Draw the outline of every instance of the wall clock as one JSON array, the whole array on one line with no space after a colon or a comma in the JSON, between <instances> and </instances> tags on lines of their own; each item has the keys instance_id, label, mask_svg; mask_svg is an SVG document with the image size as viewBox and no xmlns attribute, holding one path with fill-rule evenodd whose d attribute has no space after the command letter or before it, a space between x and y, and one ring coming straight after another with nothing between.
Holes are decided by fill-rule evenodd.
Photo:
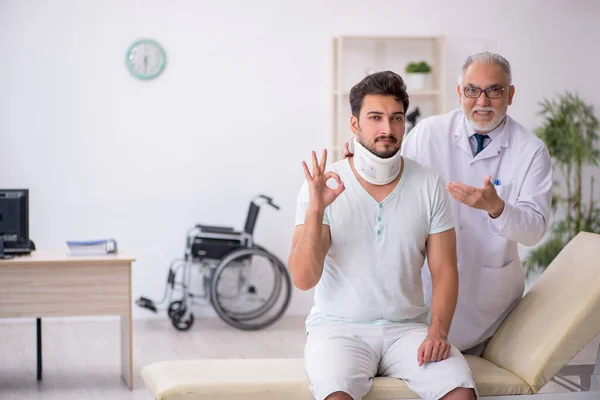
<instances>
[{"instance_id":1,"label":"wall clock","mask_svg":"<svg viewBox=\"0 0 600 400\"><path fill-rule=\"evenodd\" d=\"M166 63L166 53L160 44L154 40L150 39L141 39L134 42L127 51L126 56L126 64L131 74L136 77L143 80L147 80L155 78L161 74L165 67Z\"/></svg>"}]
</instances>

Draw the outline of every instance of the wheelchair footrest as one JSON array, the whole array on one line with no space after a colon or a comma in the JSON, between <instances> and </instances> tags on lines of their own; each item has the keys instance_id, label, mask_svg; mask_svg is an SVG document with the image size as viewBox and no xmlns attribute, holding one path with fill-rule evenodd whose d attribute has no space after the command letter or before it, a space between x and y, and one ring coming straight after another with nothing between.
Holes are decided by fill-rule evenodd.
<instances>
[{"instance_id":1,"label":"wheelchair footrest","mask_svg":"<svg viewBox=\"0 0 600 400\"><path fill-rule=\"evenodd\" d=\"M153 313L157 313L157 309L153 301L150 299L144 297L140 297L136 302L137 305L143 308L149 309L149 310L155 312Z\"/></svg>"}]
</instances>

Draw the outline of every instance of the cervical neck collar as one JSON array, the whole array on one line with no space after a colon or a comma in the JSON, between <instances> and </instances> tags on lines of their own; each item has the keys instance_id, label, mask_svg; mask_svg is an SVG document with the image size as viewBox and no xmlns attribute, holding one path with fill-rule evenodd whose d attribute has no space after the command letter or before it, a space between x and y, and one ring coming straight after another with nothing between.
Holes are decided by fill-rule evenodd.
<instances>
[{"instance_id":1,"label":"cervical neck collar","mask_svg":"<svg viewBox=\"0 0 600 400\"><path fill-rule=\"evenodd\" d=\"M396 179L400 172L401 160L401 155L400 151L390 158L381 158L377 156L360 144L355 136L352 140L354 166L359 175L368 182L375 185L384 185L389 183Z\"/></svg>"}]
</instances>

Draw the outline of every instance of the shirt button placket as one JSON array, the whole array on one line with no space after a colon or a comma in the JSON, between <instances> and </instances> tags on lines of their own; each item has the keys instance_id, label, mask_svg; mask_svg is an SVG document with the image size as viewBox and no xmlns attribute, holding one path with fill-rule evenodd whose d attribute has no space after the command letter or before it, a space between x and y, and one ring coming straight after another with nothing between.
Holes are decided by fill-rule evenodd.
<instances>
[{"instance_id":1,"label":"shirt button placket","mask_svg":"<svg viewBox=\"0 0 600 400\"><path fill-rule=\"evenodd\" d=\"M376 221L376 238L378 242L381 241L383 227L382 220L382 212L383 204L379 204L378 209L378 211Z\"/></svg>"}]
</instances>

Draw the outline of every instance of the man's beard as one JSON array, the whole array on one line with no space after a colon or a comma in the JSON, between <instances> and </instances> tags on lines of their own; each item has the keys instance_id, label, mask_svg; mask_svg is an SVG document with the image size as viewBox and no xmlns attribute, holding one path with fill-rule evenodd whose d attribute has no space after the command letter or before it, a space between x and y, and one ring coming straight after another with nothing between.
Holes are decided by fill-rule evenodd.
<instances>
[{"instance_id":1,"label":"man's beard","mask_svg":"<svg viewBox=\"0 0 600 400\"><path fill-rule=\"evenodd\" d=\"M463 104L462 108L465 115L472 128L476 131L480 133L486 133L490 132L496 128L504 119L506 115L506 111L499 113L497 109L490 107L486 107L474 106L468 115L464 105ZM487 122L478 122L473 118L476 111L489 111L494 113L491 121Z\"/></svg>"},{"instance_id":2,"label":"man's beard","mask_svg":"<svg viewBox=\"0 0 600 400\"><path fill-rule=\"evenodd\" d=\"M401 148L391 148L380 150L375 149L375 143L384 139L388 139L392 142L386 144L389 146L397 143L397 139L390 135L377 137L373 143L373 144L366 143L361 139L360 135L357 135L357 138L360 144L367 149L372 153L378 157L385 159L393 157ZM361 133L360 128L358 133Z\"/></svg>"}]
</instances>

